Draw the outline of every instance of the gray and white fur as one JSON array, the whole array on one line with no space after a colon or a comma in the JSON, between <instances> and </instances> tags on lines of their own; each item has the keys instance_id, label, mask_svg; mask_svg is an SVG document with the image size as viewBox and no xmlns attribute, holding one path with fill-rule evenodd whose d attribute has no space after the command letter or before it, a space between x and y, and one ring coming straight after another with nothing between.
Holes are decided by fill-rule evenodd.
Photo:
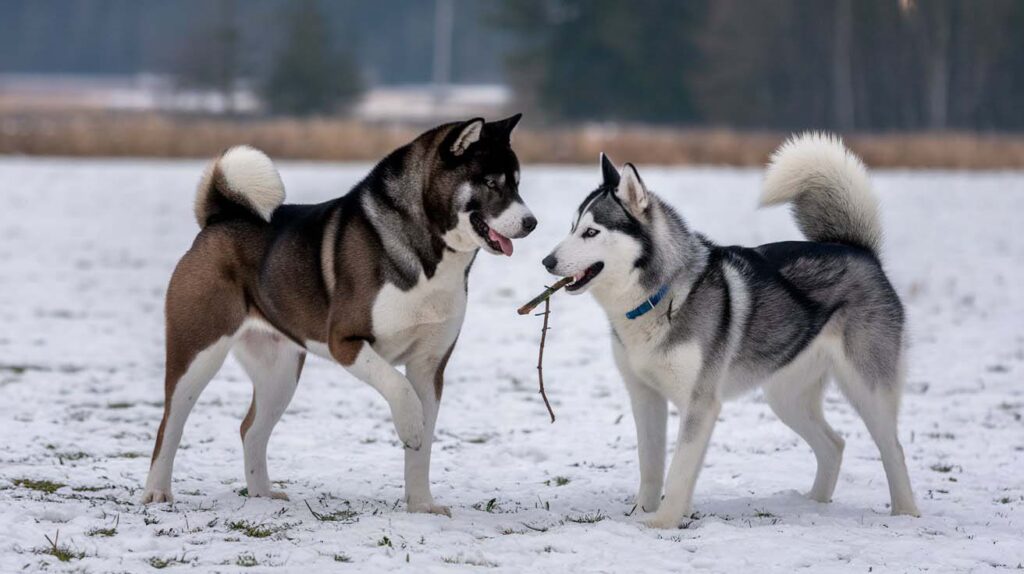
<instances>
[{"instance_id":1,"label":"gray and white fur","mask_svg":"<svg viewBox=\"0 0 1024 574\"><path fill-rule=\"evenodd\" d=\"M918 515L896 426L904 373L904 309L878 258L881 240L877 203L863 164L834 136L806 133L788 140L772 157L765 180L762 204L790 203L799 226L809 241L772 243L753 248L717 245L689 228L675 210L647 189L634 166L626 164L621 173L602 155L603 184L583 201L569 234L543 262L552 274L577 278L567 289L574 294L590 290L607 314L613 333L613 354L629 393L638 436L640 485L635 504L643 511L656 513L647 522L655 528L677 527L691 512L694 487L722 401L761 386L773 411L811 446L819 465L809 497L822 503L832 500L845 442L823 417L822 398L829 376L834 377L866 425L881 454L889 485L892 514ZM676 445L666 479L665 460L668 401L681 412ZM626 316L665 287L665 296L648 311L632 320Z\"/></svg>"}]
</instances>

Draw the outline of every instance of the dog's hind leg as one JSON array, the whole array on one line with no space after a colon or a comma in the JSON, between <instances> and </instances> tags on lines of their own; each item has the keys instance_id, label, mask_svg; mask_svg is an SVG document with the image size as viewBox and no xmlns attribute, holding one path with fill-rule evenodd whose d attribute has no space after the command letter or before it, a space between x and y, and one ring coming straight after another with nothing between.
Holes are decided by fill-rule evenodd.
<instances>
[{"instance_id":1,"label":"dog's hind leg","mask_svg":"<svg viewBox=\"0 0 1024 574\"><path fill-rule=\"evenodd\" d=\"M158 432L142 502L173 502L171 482L174 460L186 421L199 396L220 368L232 344L231 336L227 335L195 354L182 375L176 376L174 365L180 361L179 356L190 353L177 345L169 338L167 380L165 386L165 397L164 414Z\"/></svg>"},{"instance_id":2,"label":"dog's hind leg","mask_svg":"<svg viewBox=\"0 0 1024 574\"><path fill-rule=\"evenodd\" d=\"M892 515L920 516L913 494L902 447L899 441L897 425L903 369L896 365L891 369L882 369L892 373L880 379L868 376L852 361L848 360L845 352L840 352L835 363L837 379L842 390L862 419L880 452L890 491Z\"/></svg>"},{"instance_id":3,"label":"dog's hind leg","mask_svg":"<svg viewBox=\"0 0 1024 574\"><path fill-rule=\"evenodd\" d=\"M768 403L779 419L805 440L814 452L817 462L816 476L808 497L819 502L830 502L838 479L845 441L826 421L823 414L822 401L827 382L827 365L818 354L801 359L774 376L764 387L764 393Z\"/></svg>"},{"instance_id":4,"label":"dog's hind leg","mask_svg":"<svg viewBox=\"0 0 1024 574\"><path fill-rule=\"evenodd\" d=\"M305 351L278 333L259 327L251 327L239 337L234 350L235 355L253 383L253 398L240 430L243 445L247 491L249 496L288 499L286 493L271 490L267 461L267 447L272 431L292 399L305 360Z\"/></svg>"},{"instance_id":5,"label":"dog's hind leg","mask_svg":"<svg viewBox=\"0 0 1024 574\"><path fill-rule=\"evenodd\" d=\"M193 247L179 262L169 284L166 303L166 349L164 414L156 438L150 469L142 499L143 503L172 501L171 480L174 460L186 421L200 394L220 368L246 315L245 297L241 286L235 277L236 269L218 257L224 250L223 236L203 232L197 239Z\"/></svg>"}]
</instances>

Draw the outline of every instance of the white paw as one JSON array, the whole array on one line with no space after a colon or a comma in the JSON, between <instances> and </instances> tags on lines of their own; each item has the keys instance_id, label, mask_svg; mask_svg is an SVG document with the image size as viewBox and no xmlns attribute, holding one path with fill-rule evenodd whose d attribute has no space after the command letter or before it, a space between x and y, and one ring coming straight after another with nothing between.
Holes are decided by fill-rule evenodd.
<instances>
[{"instance_id":1,"label":"white paw","mask_svg":"<svg viewBox=\"0 0 1024 574\"><path fill-rule=\"evenodd\" d=\"M452 516L450 507L433 503L415 503L409 502L407 509L409 513L426 513L446 516L450 518Z\"/></svg>"},{"instance_id":2,"label":"white paw","mask_svg":"<svg viewBox=\"0 0 1024 574\"><path fill-rule=\"evenodd\" d=\"M658 512L651 518L645 521L644 523L647 527L657 529L678 529L682 518L674 516L668 516L660 512Z\"/></svg>"},{"instance_id":3,"label":"white paw","mask_svg":"<svg viewBox=\"0 0 1024 574\"><path fill-rule=\"evenodd\" d=\"M142 504L159 503L173 503L173 497L169 489L165 490L157 489L151 489L147 488L144 492L141 500Z\"/></svg>"},{"instance_id":4,"label":"white paw","mask_svg":"<svg viewBox=\"0 0 1024 574\"><path fill-rule=\"evenodd\" d=\"M657 511L661 503L661 497L659 492L641 490L636 497L635 502L638 511L648 513Z\"/></svg>"},{"instance_id":5,"label":"white paw","mask_svg":"<svg viewBox=\"0 0 1024 574\"><path fill-rule=\"evenodd\" d=\"M812 490L804 495L809 499L819 503L828 503L832 502L831 496L823 493L819 493Z\"/></svg>"},{"instance_id":6,"label":"white paw","mask_svg":"<svg viewBox=\"0 0 1024 574\"><path fill-rule=\"evenodd\" d=\"M918 518L922 515L913 502L908 505L899 506L901 505L894 506L891 512L893 516L905 515Z\"/></svg>"},{"instance_id":7,"label":"white paw","mask_svg":"<svg viewBox=\"0 0 1024 574\"><path fill-rule=\"evenodd\" d=\"M419 450L423 442L424 428L423 407L411 387L392 408L392 414L397 433L404 446L412 450Z\"/></svg>"},{"instance_id":8,"label":"white paw","mask_svg":"<svg viewBox=\"0 0 1024 574\"><path fill-rule=\"evenodd\" d=\"M258 490L248 489L248 497L260 497L288 501L290 499L286 493L282 491L266 490Z\"/></svg>"}]
</instances>

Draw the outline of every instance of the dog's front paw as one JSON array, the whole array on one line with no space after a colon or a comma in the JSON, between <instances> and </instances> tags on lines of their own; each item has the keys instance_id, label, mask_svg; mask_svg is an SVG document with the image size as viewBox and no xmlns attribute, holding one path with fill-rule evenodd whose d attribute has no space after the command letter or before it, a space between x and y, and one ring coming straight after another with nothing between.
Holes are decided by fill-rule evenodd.
<instances>
[{"instance_id":1,"label":"dog's front paw","mask_svg":"<svg viewBox=\"0 0 1024 574\"><path fill-rule=\"evenodd\" d=\"M644 523L647 527L657 529L676 529L680 527L681 518L674 516L669 516L666 514L658 512L651 518L645 521Z\"/></svg>"},{"instance_id":2,"label":"dog's front paw","mask_svg":"<svg viewBox=\"0 0 1024 574\"><path fill-rule=\"evenodd\" d=\"M144 492L141 500L142 504L159 503L173 503L173 497L169 489L164 490L162 489L151 489L147 488Z\"/></svg>"},{"instance_id":3,"label":"dog's front paw","mask_svg":"<svg viewBox=\"0 0 1024 574\"><path fill-rule=\"evenodd\" d=\"M289 496L283 491L267 490L260 490L248 489L248 497L257 497L288 501L290 500Z\"/></svg>"},{"instance_id":4,"label":"dog's front paw","mask_svg":"<svg viewBox=\"0 0 1024 574\"><path fill-rule=\"evenodd\" d=\"M450 519L452 515L450 507L436 504L432 502L426 503L415 503L409 502L407 509L409 513L426 513L446 516Z\"/></svg>"},{"instance_id":5,"label":"dog's front paw","mask_svg":"<svg viewBox=\"0 0 1024 574\"><path fill-rule=\"evenodd\" d=\"M661 503L661 496L660 492L653 490L649 490L641 488L635 499L636 508L641 512L649 513L657 511Z\"/></svg>"},{"instance_id":6,"label":"dog's front paw","mask_svg":"<svg viewBox=\"0 0 1024 574\"><path fill-rule=\"evenodd\" d=\"M411 387L392 408L392 413L397 433L404 446L412 450L419 450L422 445L424 437L424 422L422 406Z\"/></svg>"}]
</instances>

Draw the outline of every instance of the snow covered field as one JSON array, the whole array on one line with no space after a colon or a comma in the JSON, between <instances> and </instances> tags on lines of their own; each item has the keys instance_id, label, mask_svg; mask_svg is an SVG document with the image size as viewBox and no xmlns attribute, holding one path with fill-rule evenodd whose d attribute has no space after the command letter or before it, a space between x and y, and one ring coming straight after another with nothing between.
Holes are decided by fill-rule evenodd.
<instances>
[{"instance_id":1,"label":"snow covered field","mask_svg":"<svg viewBox=\"0 0 1024 574\"><path fill-rule=\"evenodd\" d=\"M889 517L887 487L877 451L859 420L835 390L827 397L827 417L848 442L834 504L816 504L797 494L811 487L815 464L810 448L774 418L757 393L724 406L696 493L694 518L684 530L658 531L643 528L639 515L627 516L638 478L631 413L610 355L608 329L591 297L555 296L545 378L558 419L552 426L536 391L535 368L540 319L514 314L548 279L538 261L567 231L572 210L598 180L598 168L524 167L521 188L542 223L530 238L518 241L512 259L481 255L470 277L470 305L466 325L449 367L433 464L434 496L453 508L453 518L403 512L402 457L383 399L335 365L310 357L296 396L270 443L271 476L291 495L291 502L243 498L242 453L237 429L249 403L250 385L232 359L203 395L186 428L174 478L177 505L138 506L162 405L163 334L162 298L171 269L197 232L190 208L201 163L0 159L0 571L138 572L161 568L231 571L445 571L563 572L686 571L936 572L1017 569L1024 559L1024 174L876 173L887 230L885 263L910 312L912 348L901 433L923 518ZM785 210L755 211L759 171L641 168L647 183L677 206L694 227L722 243L754 244L798 237ZM290 201L320 201L342 192L365 173L367 166L282 164ZM50 553L56 533L64 562Z\"/></svg>"}]
</instances>

